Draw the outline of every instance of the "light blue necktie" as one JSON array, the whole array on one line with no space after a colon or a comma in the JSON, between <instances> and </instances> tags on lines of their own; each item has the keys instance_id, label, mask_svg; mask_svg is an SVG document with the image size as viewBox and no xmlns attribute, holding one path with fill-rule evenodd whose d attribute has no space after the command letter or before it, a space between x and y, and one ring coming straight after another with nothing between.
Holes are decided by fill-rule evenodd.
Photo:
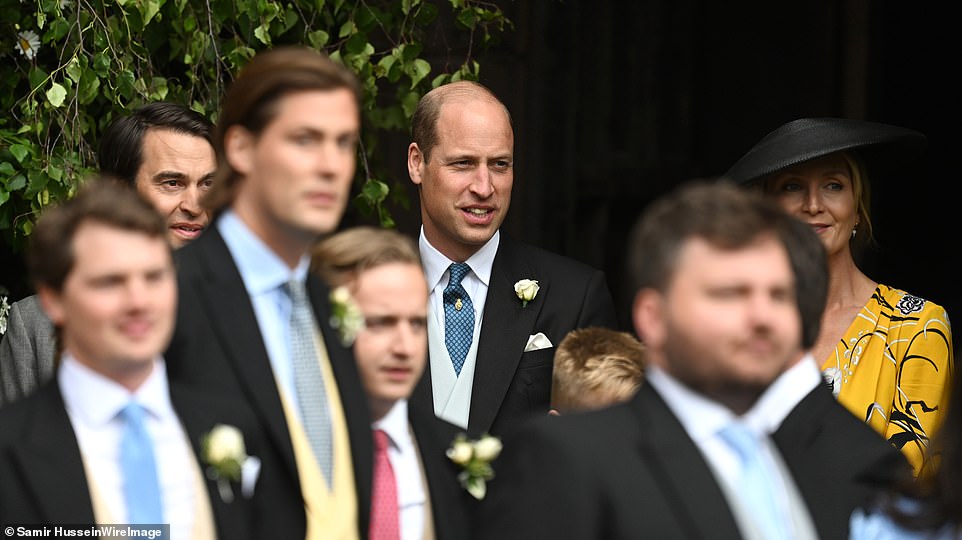
<instances>
[{"instance_id":1,"label":"light blue necktie","mask_svg":"<svg viewBox=\"0 0 962 540\"><path fill-rule=\"evenodd\" d=\"M129 524L164 524L161 496L152 441L144 423L145 412L142 406L132 401L121 411L120 416L124 423L121 436L120 455L120 463L123 476L123 491L127 507Z\"/></svg>"},{"instance_id":2,"label":"light blue necktie","mask_svg":"<svg viewBox=\"0 0 962 540\"><path fill-rule=\"evenodd\" d=\"M450 277L449 282L443 293L443 300L445 319L445 343L457 375L460 373L473 340L474 326L474 314L473 303L461 283L466 274L471 270L467 263L452 263L449 268Z\"/></svg>"},{"instance_id":3,"label":"light blue necktie","mask_svg":"<svg viewBox=\"0 0 962 540\"><path fill-rule=\"evenodd\" d=\"M333 485L333 444L330 412L325 384L315 343L316 326L304 283L298 280L291 280L283 287L291 299L290 334L290 351L298 404L306 433L317 462L329 487Z\"/></svg>"},{"instance_id":4,"label":"light blue necktie","mask_svg":"<svg viewBox=\"0 0 962 540\"><path fill-rule=\"evenodd\" d=\"M792 538L787 532L792 528L785 524L777 506L774 487L770 479L773 474L766 465L760 449L761 442L757 438L747 427L735 421L724 428L719 435L739 456L742 466L736 490L766 540L779 540Z\"/></svg>"}]
</instances>

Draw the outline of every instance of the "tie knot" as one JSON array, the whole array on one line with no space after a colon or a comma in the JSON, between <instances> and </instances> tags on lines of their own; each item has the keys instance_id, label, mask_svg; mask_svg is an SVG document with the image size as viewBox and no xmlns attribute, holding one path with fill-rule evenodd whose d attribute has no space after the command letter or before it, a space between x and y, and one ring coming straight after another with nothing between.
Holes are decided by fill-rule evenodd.
<instances>
[{"instance_id":1,"label":"tie knot","mask_svg":"<svg viewBox=\"0 0 962 540\"><path fill-rule=\"evenodd\" d=\"M375 451L378 452L385 452L389 446L389 437L385 431L381 429L377 429L373 431Z\"/></svg>"},{"instance_id":2,"label":"tie knot","mask_svg":"<svg viewBox=\"0 0 962 540\"><path fill-rule=\"evenodd\" d=\"M737 452L741 460L745 462L755 458L758 454L759 450L759 442L757 437L749 428L742 424L734 421L719 432L720 437L733 449Z\"/></svg>"},{"instance_id":3,"label":"tie knot","mask_svg":"<svg viewBox=\"0 0 962 540\"><path fill-rule=\"evenodd\" d=\"M467 263L452 263L449 268L450 275L449 286L453 286L460 285L463 279L471 269Z\"/></svg>"},{"instance_id":4,"label":"tie knot","mask_svg":"<svg viewBox=\"0 0 962 540\"><path fill-rule=\"evenodd\" d=\"M303 281L296 279L292 279L283 285L283 288L294 304L299 304L307 301L307 294L305 285Z\"/></svg>"},{"instance_id":5,"label":"tie knot","mask_svg":"<svg viewBox=\"0 0 962 540\"><path fill-rule=\"evenodd\" d=\"M130 425L134 426L138 426L142 425L145 411L143 407L136 402L132 401L121 410L120 415L122 419Z\"/></svg>"}]
</instances>

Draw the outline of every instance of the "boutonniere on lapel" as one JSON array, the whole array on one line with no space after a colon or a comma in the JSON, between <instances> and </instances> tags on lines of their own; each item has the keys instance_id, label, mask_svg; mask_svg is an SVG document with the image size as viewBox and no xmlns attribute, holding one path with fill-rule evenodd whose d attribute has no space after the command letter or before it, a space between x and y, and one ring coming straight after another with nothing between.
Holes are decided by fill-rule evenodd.
<instances>
[{"instance_id":1,"label":"boutonniere on lapel","mask_svg":"<svg viewBox=\"0 0 962 540\"><path fill-rule=\"evenodd\" d=\"M522 307L526 307L526 305L536 297L540 289L539 285L537 280L524 279L517 281L514 285L514 290L517 296L522 302Z\"/></svg>"},{"instance_id":2,"label":"boutonniere on lapel","mask_svg":"<svg viewBox=\"0 0 962 540\"><path fill-rule=\"evenodd\" d=\"M352 345L357 333L364 326L364 320L363 316L347 288L343 286L339 286L332 291L330 295L330 299L332 310L332 315L330 321L331 326L337 330L340 336L342 344L347 347Z\"/></svg>"},{"instance_id":3,"label":"boutonniere on lapel","mask_svg":"<svg viewBox=\"0 0 962 540\"><path fill-rule=\"evenodd\" d=\"M7 295L3 293L6 291L0 290L0 336L3 336L5 334L7 326L7 320L10 307L7 301Z\"/></svg>"},{"instance_id":4,"label":"boutonniere on lapel","mask_svg":"<svg viewBox=\"0 0 962 540\"><path fill-rule=\"evenodd\" d=\"M226 503L232 503L234 495L231 483L241 483L244 463L249 459L246 450L242 434L239 429L233 426L222 424L218 424L201 439L202 460L207 464L206 474L208 478L216 482L222 500Z\"/></svg>"},{"instance_id":5,"label":"boutonniere on lapel","mask_svg":"<svg viewBox=\"0 0 962 540\"><path fill-rule=\"evenodd\" d=\"M476 440L470 440L463 434L459 434L446 452L447 457L463 469L458 476L459 483L474 497L479 500L484 499L486 492L486 482L494 478L494 471L490 464L500 453L502 449L502 444L499 438L487 434Z\"/></svg>"}]
</instances>

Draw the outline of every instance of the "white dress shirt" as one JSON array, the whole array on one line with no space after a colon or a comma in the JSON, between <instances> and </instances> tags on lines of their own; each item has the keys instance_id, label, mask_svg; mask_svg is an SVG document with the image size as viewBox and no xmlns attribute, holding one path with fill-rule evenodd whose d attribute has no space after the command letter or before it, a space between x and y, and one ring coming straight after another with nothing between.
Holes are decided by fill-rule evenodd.
<instances>
[{"instance_id":1,"label":"white dress shirt","mask_svg":"<svg viewBox=\"0 0 962 540\"><path fill-rule=\"evenodd\" d=\"M402 399L397 402L383 418L373 423L372 429L385 431L389 440L388 456L394 472L398 493L399 518L401 540L422 540L424 536L425 520L425 509L428 502L428 496L424 489L422 465L413 439L408 421L408 411L407 400Z\"/></svg>"},{"instance_id":2,"label":"white dress shirt","mask_svg":"<svg viewBox=\"0 0 962 540\"><path fill-rule=\"evenodd\" d=\"M304 282L309 268L310 256L306 253L293 270L251 231L232 210L227 209L216 224L236 265L251 301L264 344L267 351L275 379L292 403L299 403L295 382L290 350L290 315L292 307L291 299L283 287L288 281L295 279ZM293 411L300 417L300 407L292 407Z\"/></svg>"},{"instance_id":3,"label":"white dress shirt","mask_svg":"<svg viewBox=\"0 0 962 540\"><path fill-rule=\"evenodd\" d=\"M466 261L472 270L462 279L462 285L470 296L475 314L473 341L459 376L455 372L444 345L444 317L443 292L449 282L450 275L448 269L453 262L441 253L427 241L422 225L419 240L419 249L430 292L429 303L429 322L428 326L430 353L430 361L435 415L466 429L468 423L471 392L476 364L478 343L484 314L484 310L494 259L498 249L500 238L499 231Z\"/></svg>"},{"instance_id":4,"label":"white dress shirt","mask_svg":"<svg viewBox=\"0 0 962 540\"><path fill-rule=\"evenodd\" d=\"M65 353L57 376L59 387L91 481L117 523L128 523L119 452L123 423L119 413L133 399L145 409L145 424L153 442L165 522L170 523L171 538L177 540L190 538L195 516L196 500L194 467L191 463L195 458L187 436L171 404L165 365L161 357L155 360L151 374L133 394L122 386L78 362L69 353Z\"/></svg>"}]
</instances>

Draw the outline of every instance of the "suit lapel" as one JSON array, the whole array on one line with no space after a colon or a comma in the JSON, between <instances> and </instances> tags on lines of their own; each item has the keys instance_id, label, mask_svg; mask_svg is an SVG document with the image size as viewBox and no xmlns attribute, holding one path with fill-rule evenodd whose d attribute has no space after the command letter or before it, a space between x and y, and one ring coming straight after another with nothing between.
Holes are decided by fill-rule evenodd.
<instances>
[{"instance_id":1,"label":"suit lapel","mask_svg":"<svg viewBox=\"0 0 962 540\"><path fill-rule=\"evenodd\" d=\"M521 279L537 279L541 288L538 297L543 298L547 296L551 284L541 276L537 276L524 256L506 235L501 235L498 251L494 260L486 299L477 355L469 419L469 432L482 433L489 431L499 410L517 369L529 337L539 316L544 303L536 299L524 307L514 292L514 283Z\"/></svg>"},{"instance_id":2,"label":"suit lapel","mask_svg":"<svg viewBox=\"0 0 962 540\"><path fill-rule=\"evenodd\" d=\"M215 226L210 228L197 242L206 241L204 248L195 250L204 268L204 283L192 292L201 298L201 303L208 312L208 319L225 349L239 381L256 412L260 416L270 439L281 451L285 465L294 477L298 477L292 446L285 416L269 359L252 306L241 277L226 245Z\"/></svg>"},{"instance_id":3,"label":"suit lapel","mask_svg":"<svg viewBox=\"0 0 962 540\"><path fill-rule=\"evenodd\" d=\"M467 525L465 511L462 506L464 494L456 480L457 471L455 465L445 456L445 451L460 431L457 427L409 405L409 420L419 452L428 488L428 499L436 538L455 538L463 534Z\"/></svg>"},{"instance_id":4,"label":"suit lapel","mask_svg":"<svg viewBox=\"0 0 962 540\"><path fill-rule=\"evenodd\" d=\"M337 385L348 430L361 520L361 530L367 530L367 518L370 508L371 488L373 481L373 467L374 453L370 417L366 397L361 386L359 375L352 350L342 345L341 338L337 330L330 325L329 298L329 289L316 277L309 275L307 281L307 287L314 311L315 317L322 335Z\"/></svg>"},{"instance_id":5,"label":"suit lapel","mask_svg":"<svg viewBox=\"0 0 962 540\"><path fill-rule=\"evenodd\" d=\"M689 529L684 536L694 538L739 538L740 533L726 499L703 455L663 400L650 385L644 384L630 403L630 409L637 414L642 435L638 450L645 461L651 464L650 470L659 485L659 492L671 502L667 505L677 513L677 522Z\"/></svg>"},{"instance_id":6,"label":"suit lapel","mask_svg":"<svg viewBox=\"0 0 962 540\"><path fill-rule=\"evenodd\" d=\"M41 513L48 523L95 523L94 515L80 450L60 393L57 383L53 381L40 390L34 405L34 415L24 435L22 443L13 449L15 458L20 464L29 489L33 493L41 508Z\"/></svg>"},{"instance_id":7,"label":"suit lapel","mask_svg":"<svg viewBox=\"0 0 962 540\"><path fill-rule=\"evenodd\" d=\"M831 407L838 405L828 388L819 384L795 406L773 435L773 439L796 485L816 529L822 538L842 537L851 510L840 503L852 498L850 494L858 489L850 479L856 477L859 466L872 461L870 455L860 455L862 449L858 445L846 446L851 442L844 433L824 433L825 422L832 417ZM847 454L859 456L859 462L846 467L845 474L852 475L847 478L839 477L832 466L826 466L823 456L834 455L842 448L847 446ZM835 498L825 497L824 486L836 483Z\"/></svg>"},{"instance_id":8,"label":"suit lapel","mask_svg":"<svg viewBox=\"0 0 962 540\"><path fill-rule=\"evenodd\" d=\"M797 405L774 434L773 438L783 455L791 456L799 453L803 454L815 443L823 425L816 420L827 414L827 409L834 400L823 387L817 386L804 398Z\"/></svg>"},{"instance_id":9,"label":"suit lapel","mask_svg":"<svg viewBox=\"0 0 962 540\"><path fill-rule=\"evenodd\" d=\"M228 504L220 496L215 480L208 478L205 472L206 463L202 460L202 439L219 420L207 402L185 388L175 384L170 384L171 401L181 423L187 434L193 455L199 466L210 503L218 536L224 538L240 538L246 536L246 520L242 513L238 513L240 493L237 484L232 485L235 498L234 503Z\"/></svg>"}]
</instances>

